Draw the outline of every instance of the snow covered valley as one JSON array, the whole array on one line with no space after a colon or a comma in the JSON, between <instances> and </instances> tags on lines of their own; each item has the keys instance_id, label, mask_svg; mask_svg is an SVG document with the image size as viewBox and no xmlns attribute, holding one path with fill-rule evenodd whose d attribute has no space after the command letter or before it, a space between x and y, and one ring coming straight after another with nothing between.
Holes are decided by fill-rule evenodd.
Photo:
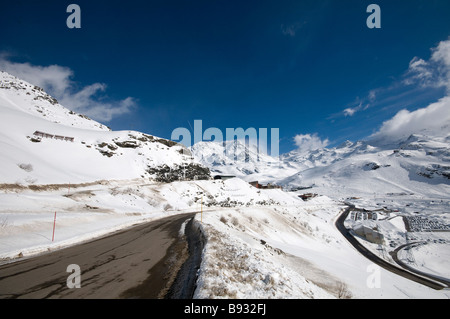
<instances>
[{"instance_id":1,"label":"snow covered valley","mask_svg":"<svg viewBox=\"0 0 450 319\"><path fill-rule=\"evenodd\" d=\"M2 189L1 202L0 254L3 263L62 248L141 223L166 216L189 212L198 212L194 221L205 235L206 243L195 294L195 298L445 298L449 296L448 290L435 290L402 277L376 266L352 247L336 228L334 224L337 217L346 206L325 196L319 196L305 202L299 198L297 192L287 192L277 189L259 190L240 179L236 178L225 181L181 181L169 183L153 183L143 184L142 180L107 181L85 185L72 185L69 191L68 185L38 189ZM417 268L448 278L448 232L407 232L402 220L393 213L388 221L381 218L377 224L385 238L384 245L373 244L360 237L364 245L391 262L389 251L415 236L430 243L416 248L417 252L412 252ZM52 235L55 212L56 216L55 238L52 242ZM378 284L371 284L373 276L377 276ZM350 219L345 223L356 223Z\"/></svg>"},{"instance_id":2,"label":"snow covered valley","mask_svg":"<svg viewBox=\"0 0 450 319\"><path fill-rule=\"evenodd\" d=\"M292 152L277 159L259 155L244 163L232 163L221 155L221 145L204 143L190 149L171 141L135 131L112 131L100 123L66 109L39 88L2 71L0 89L0 262L7 263L73 245L142 223L176 214L196 212L195 224L203 233L206 239L194 298L449 298L449 289L434 289L397 275L373 263L353 247L335 226L336 220L347 207L355 206L343 224L361 244L380 258L394 265L393 252L403 245L421 243L398 251L396 256L406 265L422 272L449 279L450 247L449 125L439 133L419 132L389 146L373 146L366 142L346 143L336 148L316 150L305 154ZM235 179L213 180L216 174L236 175ZM249 183L255 181L277 187L255 187Z\"/></svg>"}]
</instances>

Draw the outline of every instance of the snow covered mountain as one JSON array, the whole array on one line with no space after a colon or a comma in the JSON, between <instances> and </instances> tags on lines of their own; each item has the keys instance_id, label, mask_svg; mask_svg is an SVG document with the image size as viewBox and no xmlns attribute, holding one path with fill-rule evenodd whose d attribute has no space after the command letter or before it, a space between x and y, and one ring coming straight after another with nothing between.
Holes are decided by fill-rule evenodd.
<instances>
[{"instance_id":1,"label":"snow covered mountain","mask_svg":"<svg viewBox=\"0 0 450 319\"><path fill-rule=\"evenodd\" d=\"M205 236L206 242L198 277L195 298L364 298L368 297L383 298L448 297L448 290L436 291L382 269L383 284L377 290L367 286L368 270L373 264L348 244L334 224L338 215L346 206L343 201L350 201L359 208L387 212L375 225L385 238L385 244L372 244L359 238L371 251L392 262L390 252L411 240L428 242L402 259L417 260L415 267L448 278L449 260L448 232L408 232L402 217L418 223L429 220L448 229L450 148L449 126L443 127L439 134L422 131L389 145L370 142L346 142L336 148L326 148L304 153L293 151L275 159L239 141L222 143L201 142L188 149L174 142L135 131L112 131L104 125L67 109L38 87L1 72L0 77L0 241L0 262L18 260L24 257L65 247L137 224L175 214L201 212L193 219ZM349 228L374 227L375 220L352 220L345 220ZM286 189L257 189L246 182L256 180L262 183L277 183ZM218 174L242 177L225 180L197 180ZM322 195L304 201L298 196L304 192L313 192ZM142 183L142 177L159 181L167 181L172 183ZM52 236L57 212L58 216L55 242Z\"/></svg>"},{"instance_id":2,"label":"snow covered mountain","mask_svg":"<svg viewBox=\"0 0 450 319\"><path fill-rule=\"evenodd\" d=\"M219 143L215 142L199 142L191 148L194 157L204 165L209 167L214 174L235 175L247 181L256 181L281 185L289 189L301 189L310 188L314 191L335 198L354 196L368 196L372 197L376 194L413 194L445 198L450 192L450 125L445 125L438 131L422 131L399 140L382 143L374 141L345 142L336 147L319 149L304 153L295 150L275 158L258 152L257 147L247 146L239 141Z\"/></svg>"},{"instance_id":3,"label":"snow covered mountain","mask_svg":"<svg viewBox=\"0 0 450 319\"><path fill-rule=\"evenodd\" d=\"M391 194L416 195L442 198L446 198L450 191L450 133L448 126L443 128L440 134L429 135L425 132L414 134L396 144L373 146L366 142L359 142L355 143L347 142L336 148L317 150L305 156L296 156L292 153L283 156L284 160L292 161L305 168L295 174L283 180L281 184L292 187L312 187L317 191L334 197L355 196L368 196L372 197L382 194Z\"/></svg>"},{"instance_id":4,"label":"snow covered mountain","mask_svg":"<svg viewBox=\"0 0 450 319\"><path fill-rule=\"evenodd\" d=\"M283 162L280 158L276 158L259 151L257 145L253 144L246 144L238 139L233 141L215 142L201 142L197 143L191 147L191 151L195 159L205 166L209 167L213 175L229 175L238 177L248 181L258 181L261 183L272 183L294 174L298 171L298 167L287 161Z\"/></svg>"},{"instance_id":5,"label":"snow covered mountain","mask_svg":"<svg viewBox=\"0 0 450 319\"><path fill-rule=\"evenodd\" d=\"M180 178L200 179L209 177L209 171L194 161L189 152L184 146L171 141L135 131L111 131L108 127L85 116L74 112L59 104L57 100L46 93L40 88L4 72L0 72L0 140L1 150L0 157L0 183L18 184L79 183L107 179L130 179L146 177L158 180L176 180Z\"/></svg>"}]
</instances>

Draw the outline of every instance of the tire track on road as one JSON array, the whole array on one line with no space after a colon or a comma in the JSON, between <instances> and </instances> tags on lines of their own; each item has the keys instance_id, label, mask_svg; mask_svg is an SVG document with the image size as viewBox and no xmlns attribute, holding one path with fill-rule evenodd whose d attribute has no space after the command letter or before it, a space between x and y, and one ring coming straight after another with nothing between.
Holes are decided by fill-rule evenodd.
<instances>
[{"instance_id":1,"label":"tire track on road","mask_svg":"<svg viewBox=\"0 0 450 319\"><path fill-rule=\"evenodd\" d=\"M143 224L97 239L78 245L0 266L0 298L16 298L39 299L52 298L83 299L98 298L105 299L128 298L160 298L161 291L169 289L180 268L188 256L179 253L188 248L185 237L180 237L179 232L182 224L188 219L192 219L196 215L191 213L174 215ZM81 288L75 288L71 289L67 287L67 279L72 274L67 272L67 267L72 264L79 265L81 272ZM159 274L170 272L170 276L161 276L156 274L155 269L159 269ZM176 259L177 263L167 262Z\"/></svg>"}]
</instances>

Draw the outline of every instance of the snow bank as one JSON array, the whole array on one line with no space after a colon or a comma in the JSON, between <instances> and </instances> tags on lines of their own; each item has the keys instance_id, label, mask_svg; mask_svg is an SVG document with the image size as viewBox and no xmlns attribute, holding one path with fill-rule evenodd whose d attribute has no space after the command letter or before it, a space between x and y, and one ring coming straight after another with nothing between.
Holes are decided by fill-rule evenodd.
<instances>
[{"instance_id":1,"label":"snow bank","mask_svg":"<svg viewBox=\"0 0 450 319\"><path fill-rule=\"evenodd\" d=\"M197 211L196 221L207 239L195 298L397 298L414 297L437 298L445 296L445 292L436 292L380 269L382 287L370 289L367 284L369 262L349 245L334 226L334 221L343 206L322 195L304 203L296 194L277 190L260 190L237 178L225 181L200 181L144 184L145 180L112 181L72 187L41 190L20 189L1 189L0 199L4 204L0 209L0 258L5 262L65 247L140 223L175 214ZM54 215L57 211L55 241L51 241Z\"/></svg>"},{"instance_id":2,"label":"snow bank","mask_svg":"<svg viewBox=\"0 0 450 319\"><path fill-rule=\"evenodd\" d=\"M195 294L196 298L447 298L446 291L436 291L393 274L378 267L357 252L342 236L334 226L335 218L343 207L326 197L319 197L305 203L299 202L295 205L277 205L258 207L223 208L197 215L196 219L207 239L203 260L199 274L198 288ZM370 283L373 268L379 275L381 284L374 288Z\"/></svg>"}]
</instances>

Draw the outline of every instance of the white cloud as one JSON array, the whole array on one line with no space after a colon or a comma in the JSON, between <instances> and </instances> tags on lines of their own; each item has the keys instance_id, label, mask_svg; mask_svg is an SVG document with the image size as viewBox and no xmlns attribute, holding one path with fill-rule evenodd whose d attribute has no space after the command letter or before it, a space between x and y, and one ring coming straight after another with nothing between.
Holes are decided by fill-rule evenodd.
<instances>
[{"instance_id":1,"label":"white cloud","mask_svg":"<svg viewBox=\"0 0 450 319\"><path fill-rule=\"evenodd\" d=\"M316 133L312 135L308 134L301 134L294 136L294 140L299 152L303 153L314 150L324 148L329 144L329 140L327 139L323 140L318 137L317 133Z\"/></svg>"},{"instance_id":2,"label":"white cloud","mask_svg":"<svg viewBox=\"0 0 450 319\"><path fill-rule=\"evenodd\" d=\"M73 76L73 72L69 68L56 65L45 66L34 66L28 63L17 63L9 61L7 55L0 55L0 69L9 73L19 78L50 91L55 95L61 95L71 86L71 82L70 78Z\"/></svg>"},{"instance_id":3,"label":"white cloud","mask_svg":"<svg viewBox=\"0 0 450 319\"><path fill-rule=\"evenodd\" d=\"M427 86L432 82L430 82L433 76L433 74L431 71L429 63L417 57L414 57L409 64L408 72L409 76L405 80L405 84L409 85L414 83L418 81L423 86Z\"/></svg>"},{"instance_id":4,"label":"white cloud","mask_svg":"<svg viewBox=\"0 0 450 319\"><path fill-rule=\"evenodd\" d=\"M432 60L438 62L442 63L448 67L450 67L450 39L445 41L441 41L438 46L434 49L433 48Z\"/></svg>"},{"instance_id":5,"label":"white cloud","mask_svg":"<svg viewBox=\"0 0 450 319\"><path fill-rule=\"evenodd\" d=\"M357 98L355 102L352 104L356 106L350 106L343 110L342 112L345 117L351 117L358 112L361 111L368 109L370 107L370 103L365 103L358 98ZM372 99L375 99L375 90L373 90L370 92L370 96L372 96Z\"/></svg>"},{"instance_id":6,"label":"white cloud","mask_svg":"<svg viewBox=\"0 0 450 319\"><path fill-rule=\"evenodd\" d=\"M437 47L433 48L431 58L427 61L417 57L414 57L410 62L404 83L408 85L415 84L416 83L425 88L430 87L446 87L450 93L450 39L445 41L441 41Z\"/></svg>"},{"instance_id":7,"label":"white cloud","mask_svg":"<svg viewBox=\"0 0 450 319\"><path fill-rule=\"evenodd\" d=\"M74 81L72 81L74 73L70 68L57 65L44 66L32 65L26 62L22 63L12 62L7 54L4 53L0 55L0 69L26 81L43 88L48 93L57 99L64 106L76 112L84 114L98 121L109 122L114 118L131 112L136 105L135 99L128 97L123 100L115 101L105 101L108 99L98 94L106 92L107 84L100 83L96 83L77 89Z\"/></svg>"},{"instance_id":8,"label":"white cloud","mask_svg":"<svg viewBox=\"0 0 450 319\"><path fill-rule=\"evenodd\" d=\"M418 133L425 130L432 132L448 132L450 129L450 95L441 99L437 102L433 103L426 107L411 112L405 109L400 111L391 119L384 122L378 132L377 132L370 137L374 139L387 142L393 142L406 137L414 133Z\"/></svg>"},{"instance_id":9,"label":"white cloud","mask_svg":"<svg viewBox=\"0 0 450 319\"><path fill-rule=\"evenodd\" d=\"M374 89L370 91L368 96L369 100L373 102L376 98L378 91L379 90Z\"/></svg>"},{"instance_id":10,"label":"white cloud","mask_svg":"<svg viewBox=\"0 0 450 319\"><path fill-rule=\"evenodd\" d=\"M432 133L441 133L448 134L450 131L450 39L439 43L439 45L432 49L432 53L431 58L427 61L416 57L411 60L404 84L411 85L418 85L422 88L447 88L446 96L427 106L414 111L410 111L403 109L397 113L394 117L384 122L379 130L370 137L374 139L385 142L394 142L400 139L403 139L414 133L419 133L425 131Z\"/></svg>"},{"instance_id":11,"label":"white cloud","mask_svg":"<svg viewBox=\"0 0 450 319\"><path fill-rule=\"evenodd\" d=\"M287 26L283 25L281 25L281 30L283 34L284 35L292 37L295 37L297 33L307 22L305 21L303 22L297 22L293 24Z\"/></svg>"},{"instance_id":12,"label":"white cloud","mask_svg":"<svg viewBox=\"0 0 450 319\"><path fill-rule=\"evenodd\" d=\"M345 116L352 116L357 112L357 108L348 108L343 111L343 112Z\"/></svg>"},{"instance_id":13,"label":"white cloud","mask_svg":"<svg viewBox=\"0 0 450 319\"><path fill-rule=\"evenodd\" d=\"M346 108L343 112L345 117L350 116L350 117L352 116L356 113L362 110L366 110L369 106L369 104L363 105L363 102L360 102L357 106L353 107Z\"/></svg>"},{"instance_id":14,"label":"white cloud","mask_svg":"<svg viewBox=\"0 0 450 319\"><path fill-rule=\"evenodd\" d=\"M332 116L331 118L338 116L352 117L358 112L389 103L393 106L401 103L404 107L409 104L412 100L405 100L405 95L410 95L415 92L420 87L422 94L426 94L427 89L447 88L447 95L450 94L450 37L447 41L442 41L435 47L431 49L431 55L429 59L425 60L415 56L410 62L407 70L400 81L397 81L388 87L377 88L370 90L366 97L358 99L337 114ZM394 104L391 101L399 101Z\"/></svg>"}]
</instances>

